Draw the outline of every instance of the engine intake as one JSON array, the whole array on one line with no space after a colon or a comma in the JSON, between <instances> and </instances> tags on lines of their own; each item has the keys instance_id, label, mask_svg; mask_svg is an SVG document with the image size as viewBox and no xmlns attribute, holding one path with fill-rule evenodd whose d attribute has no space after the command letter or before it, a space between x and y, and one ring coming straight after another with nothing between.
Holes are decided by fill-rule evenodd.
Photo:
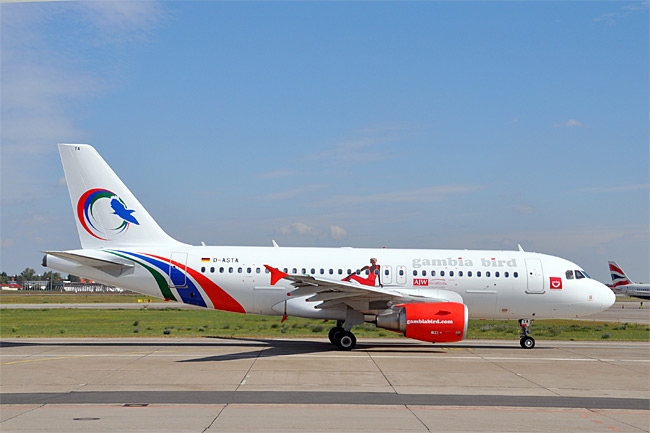
<instances>
[{"instance_id":1,"label":"engine intake","mask_svg":"<svg viewBox=\"0 0 650 433\"><path fill-rule=\"evenodd\" d=\"M429 342L455 342L460 341L466 336L468 321L468 311L465 304L453 302L441 302L437 303L416 303L397 305L391 313L376 316L376 327L402 332L406 337Z\"/></svg>"}]
</instances>

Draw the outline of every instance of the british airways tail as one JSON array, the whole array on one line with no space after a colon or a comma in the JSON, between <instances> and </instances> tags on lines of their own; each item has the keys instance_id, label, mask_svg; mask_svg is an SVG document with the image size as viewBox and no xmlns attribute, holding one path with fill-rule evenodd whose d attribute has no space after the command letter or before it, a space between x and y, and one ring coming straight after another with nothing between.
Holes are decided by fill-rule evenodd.
<instances>
[{"instance_id":1,"label":"british airways tail","mask_svg":"<svg viewBox=\"0 0 650 433\"><path fill-rule=\"evenodd\" d=\"M58 144L74 214L82 249L100 249L119 246L167 245L180 244L164 232L94 148L90 145L78 144Z\"/></svg>"},{"instance_id":2,"label":"british airways tail","mask_svg":"<svg viewBox=\"0 0 650 433\"><path fill-rule=\"evenodd\" d=\"M621 268L617 264L617 263L613 261L608 262L612 280L612 287L616 288L622 286L626 286L632 284L632 282Z\"/></svg>"}]
</instances>

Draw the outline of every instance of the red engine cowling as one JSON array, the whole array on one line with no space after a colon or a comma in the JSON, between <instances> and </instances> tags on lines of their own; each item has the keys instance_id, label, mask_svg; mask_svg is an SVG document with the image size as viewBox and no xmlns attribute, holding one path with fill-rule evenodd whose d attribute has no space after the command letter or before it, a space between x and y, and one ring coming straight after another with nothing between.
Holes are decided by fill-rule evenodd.
<instances>
[{"instance_id":1,"label":"red engine cowling","mask_svg":"<svg viewBox=\"0 0 650 433\"><path fill-rule=\"evenodd\" d=\"M438 303L418 303L398 305L392 313L377 316L377 327L403 332L406 337L424 341L437 343L446 342L454 342L462 340L466 336L468 321L468 311L465 304L452 302L442 302Z\"/></svg>"}]
</instances>

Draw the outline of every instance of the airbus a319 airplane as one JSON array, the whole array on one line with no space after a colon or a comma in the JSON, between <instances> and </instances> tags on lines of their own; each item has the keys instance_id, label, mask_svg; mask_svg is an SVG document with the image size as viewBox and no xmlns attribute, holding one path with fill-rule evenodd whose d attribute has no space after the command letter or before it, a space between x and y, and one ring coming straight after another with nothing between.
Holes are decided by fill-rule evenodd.
<instances>
[{"instance_id":1,"label":"airbus a319 airplane","mask_svg":"<svg viewBox=\"0 0 650 433\"><path fill-rule=\"evenodd\" d=\"M466 336L469 318L519 320L521 347L532 348L536 344L530 333L530 319L574 318L603 311L614 303L616 297L608 287L590 278L580 266L558 257L522 251L502 251L395 249L319 248L267 247L227 247L193 246L174 240L164 232L96 151L90 145L60 144L59 148L82 248L69 251L46 251L42 264L53 269L160 298L220 310L249 314L300 317L336 321L329 333L330 341L341 350L352 350L357 342L351 327L365 323L401 333L410 338L433 343L458 342Z\"/></svg>"}]
</instances>

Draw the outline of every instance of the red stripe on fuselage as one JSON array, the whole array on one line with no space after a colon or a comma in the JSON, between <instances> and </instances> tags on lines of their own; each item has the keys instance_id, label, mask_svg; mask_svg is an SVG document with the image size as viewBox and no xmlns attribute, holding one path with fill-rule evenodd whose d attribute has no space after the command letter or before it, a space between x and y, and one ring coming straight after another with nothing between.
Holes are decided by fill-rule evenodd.
<instances>
[{"instance_id":1,"label":"red stripe on fuselage","mask_svg":"<svg viewBox=\"0 0 650 433\"><path fill-rule=\"evenodd\" d=\"M180 263L175 261L170 262L181 269L185 268L192 278L194 278L208 296L213 304L215 309L241 313L246 313L243 307L231 296L224 290L215 283L197 271ZM170 259L150 254L145 254L147 255L165 262L169 262Z\"/></svg>"}]
</instances>

